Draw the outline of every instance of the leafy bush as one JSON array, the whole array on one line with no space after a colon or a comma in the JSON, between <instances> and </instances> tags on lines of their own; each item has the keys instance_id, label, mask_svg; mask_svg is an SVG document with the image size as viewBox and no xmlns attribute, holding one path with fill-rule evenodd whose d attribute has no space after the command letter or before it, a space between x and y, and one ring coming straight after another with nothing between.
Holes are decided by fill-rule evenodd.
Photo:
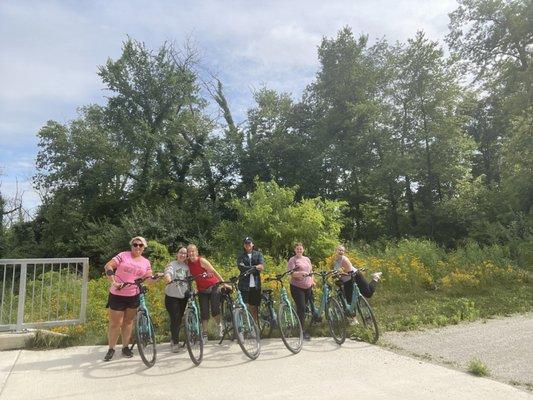
<instances>
[{"instance_id":1,"label":"leafy bush","mask_svg":"<svg viewBox=\"0 0 533 400\"><path fill-rule=\"evenodd\" d=\"M472 374L476 376L485 376L489 375L489 373L488 369L484 363L478 359L474 359L469 363L468 370L471 374Z\"/></svg>"},{"instance_id":2,"label":"leafy bush","mask_svg":"<svg viewBox=\"0 0 533 400\"><path fill-rule=\"evenodd\" d=\"M233 199L228 206L234 211L236 218L232 221L222 221L215 231L216 246L224 255L242 248L242 239L246 236L252 236L256 245L266 254L278 259L287 259L292 252L295 242L303 242L311 259L319 260L329 255L337 243L342 223L342 209L345 203L338 201L323 200L319 198L295 200L296 188L282 188L273 181L265 183L256 181L256 190L246 199Z\"/></svg>"}]
</instances>

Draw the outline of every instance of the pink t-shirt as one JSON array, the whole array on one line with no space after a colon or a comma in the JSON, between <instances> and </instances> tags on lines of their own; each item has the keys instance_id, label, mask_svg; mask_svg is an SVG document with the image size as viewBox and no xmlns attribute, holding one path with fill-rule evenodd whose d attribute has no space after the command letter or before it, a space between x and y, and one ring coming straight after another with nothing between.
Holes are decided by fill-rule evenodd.
<instances>
[{"instance_id":1,"label":"pink t-shirt","mask_svg":"<svg viewBox=\"0 0 533 400\"><path fill-rule=\"evenodd\" d=\"M142 256L134 259L132 256L130 251L125 251L116 255L113 259L116 263L115 278L116 282L134 282L135 279L142 277L147 277L152 275L152 271L150 261ZM136 285L129 285L119 290L112 286L110 289L110 293L121 296L133 296L139 293Z\"/></svg>"},{"instance_id":2,"label":"pink t-shirt","mask_svg":"<svg viewBox=\"0 0 533 400\"><path fill-rule=\"evenodd\" d=\"M287 269L288 271L298 266L298 271L301 272L312 273L312 266L311 262L309 258L305 256L298 258L297 256L293 256L293 257L289 259ZM311 287L313 283L313 279L309 276L300 278L297 278L292 274L290 284L303 289L307 289Z\"/></svg>"}]
</instances>

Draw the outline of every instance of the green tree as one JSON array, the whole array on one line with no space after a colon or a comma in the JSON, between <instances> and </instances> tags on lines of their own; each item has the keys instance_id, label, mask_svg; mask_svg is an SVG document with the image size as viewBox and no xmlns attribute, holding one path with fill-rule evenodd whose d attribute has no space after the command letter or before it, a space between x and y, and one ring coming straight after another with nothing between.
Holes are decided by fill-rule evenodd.
<instances>
[{"instance_id":1,"label":"green tree","mask_svg":"<svg viewBox=\"0 0 533 400\"><path fill-rule=\"evenodd\" d=\"M283 188L273 181L269 182L261 182L256 179L256 188L247 199L233 199L228 206L235 211L236 218L232 221L222 221L215 231L215 238L218 244L218 248L230 256L242 248L242 239L246 236L252 236L256 245L267 254L278 259L285 259L291 254L294 244L299 241L303 242L310 257L319 260L329 255L337 243L342 225L342 208L346 203L318 198L295 200L296 188Z\"/></svg>"}]
</instances>

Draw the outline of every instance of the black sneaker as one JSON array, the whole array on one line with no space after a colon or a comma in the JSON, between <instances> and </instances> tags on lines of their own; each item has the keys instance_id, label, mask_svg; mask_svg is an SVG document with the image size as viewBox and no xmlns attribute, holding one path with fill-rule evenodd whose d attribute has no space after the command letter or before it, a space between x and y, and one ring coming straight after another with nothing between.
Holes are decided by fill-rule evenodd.
<instances>
[{"instance_id":1,"label":"black sneaker","mask_svg":"<svg viewBox=\"0 0 533 400\"><path fill-rule=\"evenodd\" d=\"M109 361L113 358L115 351L114 349L109 348L104 358L104 361Z\"/></svg>"},{"instance_id":2,"label":"black sneaker","mask_svg":"<svg viewBox=\"0 0 533 400\"><path fill-rule=\"evenodd\" d=\"M310 334L308 332L304 332L303 335L303 339L307 341L309 341L311 338Z\"/></svg>"},{"instance_id":3,"label":"black sneaker","mask_svg":"<svg viewBox=\"0 0 533 400\"><path fill-rule=\"evenodd\" d=\"M133 356L132 350L128 347L123 347L122 349L122 353L123 357L128 358L134 357Z\"/></svg>"}]
</instances>

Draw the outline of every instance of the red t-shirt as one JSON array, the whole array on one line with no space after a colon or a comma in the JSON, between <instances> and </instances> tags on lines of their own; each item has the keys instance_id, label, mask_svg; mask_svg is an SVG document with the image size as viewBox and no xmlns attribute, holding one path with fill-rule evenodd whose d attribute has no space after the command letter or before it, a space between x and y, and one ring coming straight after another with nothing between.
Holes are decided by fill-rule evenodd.
<instances>
[{"instance_id":1,"label":"red t-shirt","mask_svg":"<svg viewBox=\"0 0 533 400\"><path fill-rule=\"evenodd\" d=\"M201 259L199 256L195 262L188 261L190 273L193 276L201 274L205 272L207 273L207 277L202 277L196 278L197 289L200 291L209 289L210 287L219 282L219 278L212 273L208 272L202 267L201 263Z\"/></svg>"}]
</instances>

